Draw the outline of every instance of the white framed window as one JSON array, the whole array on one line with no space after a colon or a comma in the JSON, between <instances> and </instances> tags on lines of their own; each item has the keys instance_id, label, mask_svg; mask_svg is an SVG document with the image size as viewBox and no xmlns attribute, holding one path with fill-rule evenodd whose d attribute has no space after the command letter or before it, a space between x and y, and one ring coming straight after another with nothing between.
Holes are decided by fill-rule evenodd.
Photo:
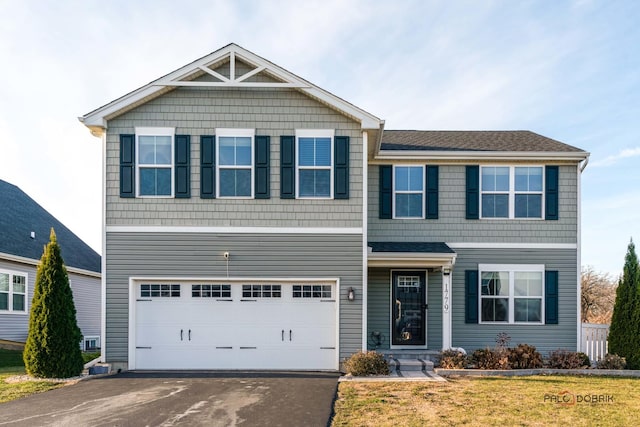
<instances>
[{"instance_id":1,"label":"white framed window","mask_svg":"<svg viewBox=\"0 0 640 427\"><path fill-rule=\"evenodd\" d=\"M216 159L217 157L216 177L217 193L220 198L254 198L254 151L255 129L216 129Z\"/></svg>"},{"instance_id":2,"label":"white framed window","mask_svg":"<svg viewBox=\"0 0 640 427\"><path fill-rule=\"evenodd\" d=\"M425 166L393 165L393 218L409 218L424 219L424 214Z\"/></svg>"},{"instance_id":3,"label":"white framed window","mask_svg":"<svg viewBox=\"0 0 640 427\"><path fill-rule=\"evenodd\" d=\"M334 175L333 171L334 147L334 130L330 129L313 130L305 129L296 130L296 184L297 198L322 198L329 199L333 198L333 185Z\"/></svg>"},{"instance_id":4,"label":"white framed window","mask_svg":"<svg viewBox=\"0 0 640 427\"><path fill-rule=\"evenodd\" d=\"M479 269L479 303L480 323L534 324L544 324L544 265L504 265L480 264Z\"/></svg>"},{"instance_id":5,"label":"white framed window","mask_svg":"<svg viewBox=\"0 0 640 427\"><path fill-rule=\"evenodd\" d=\"M544 201L543 193L544 185L544 168L540 166L482 166L480 175L481 181L481 218L498 218L543 219Z\"/></svg>"},{"instance_id":6,"label":"white framed window","mask_svg":"<svg viewBox=\"0 0 640 427\"><path fill-rule=\"evenodd\" d=\"M27 303L28 303L27 296L28 292L27 283L27 274L3 270L0 270L0 313L28 314L28 310Z\"/></svg>"},{"instance_id":7,"label":"white framed window","mask_svg":"<svg viewBox=\"0 0 640 427\"><path fill-rule=\"evenodd\" d=\"M136 127L136 167L137 197L174 197L174 150L175 128L158 128Z\"/></svg>"},{"instance_id":8,"label":"white framed window","mask_svg":"<svg viewBox=\"0 0 640 427\"><path fill-rule=\"evenodd\" d=\"M100 348L100 338L97 336L88 336L83 338L83 351L85 351L96 350Z\"/></svg>"}]
</instances>

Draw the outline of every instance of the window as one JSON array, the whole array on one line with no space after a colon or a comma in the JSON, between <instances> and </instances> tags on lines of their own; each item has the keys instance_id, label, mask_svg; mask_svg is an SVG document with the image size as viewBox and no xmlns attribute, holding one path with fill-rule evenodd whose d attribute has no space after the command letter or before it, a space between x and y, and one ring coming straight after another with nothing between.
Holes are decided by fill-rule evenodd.
<instances>
[{"instance_id":1,"label":"window","mask_svg":"<svg viewBox=\"0 0 640 427\"><path fill-rule=\"evenodd\" d=\"M281 285L253 285L243 285L242 287L243 297L256 298L281 298Z\"/></svg>"},{"instance_id":2,"label":"window","mask_svg":"<svg viewBox=\"0 0 640 427\"><path fill-rule=\"evenodd\" d=\"M252 198L254 194L254 143L255 131L252 129L216 129L217 145L216 143L218 161L217 174L218 195L222 198Z\"/></svg>"},{"instance_id":3,"label":"window","mask_svg":"<svg viewBox=\"0 0 640 427\"><path fill-rule=\"evenodd\" d=\"M544 265L502 265L479 265L480 289L480 323L533 323L538 324L543 323L543 311Z\"/></svg>"},{"instance_id":4,"label":"window","mask_svg":"<svg viewBox=\"0 0 640 427\"><path fill-rule=\"evenodd\" d=\"M482 166L481 171L481 210L483 218L542 218L543 206L543 167L536 167Z\"/></svg>"},{"instance_id":5,"label":"window","mask_svg":"<svg viewBox=\"0 0 640 427\"><path fill-rule=\"evenodd\" d=\"M424 194L424 166L394 166L394 218L423 218Z\"/></svg>"},{"instance_id":6,"label":"window","mask_svg":"<svg viewBox=\"0 0 640 427\"><path fill-rule=\"evenodd\" d=\"M96 350L100 348L100 338L96 336L87 336L89 337L84 337L83 342L83 350L86 351L92 350Z\"/></svg>"},{"instance_id":7,"label":"window","mask_svg":"<svg viewBox=\"0 0 640 427\"><path fill-rule=\"evenodd\" d=\"M296 177L297 183L298 198L333 198L333 142L334 134L333 130L296 130L296 161L297 173Z\"/></svg>"},{"instance_id":8,"label":"window","mask_svg":"<svg viewBox=\"0 0 640 427\"><path fill-rule=\"evenodd\" d=\"M10 312L23 314L27 314L27 278L26 274L20 273L15 273L7 271L0 271L0 312Z\"/></svg>"},{"instance_id":9,"label":"window","mask_svg":"<svg viewBox=\"0 0 640 427\"><path fill-rule=\"evenodd\" d=\"M180 298L180 284L142 284L140 288L141 292L141 297L165 297L170 298L174 297Z\"/></svg>"},{"instance_id":10,"label":"window","mask_svg":"<svg viewBox=\"0 0 640 427\"><path fill-rule=\"evenodd\" d=\"M139 196L153 197L169 197L173 196L173 184L174 176L173 172L174 160L173 156L174 150L174 128L136 128L137 155L138 193Z\"/></svg>"},{"instance_id":11,"label":"window","mask_svg":"<svg viewBox=\"0 0 640 427\"><path fill-rule=\"evenodd\" d=\"M197 298L231 298L231 285L227 284L199 284L197 285L192 285L192 297Z\"/></svg>"},{"instance_id":12,"label":"window","mask_svg":"<svg viewBox=\"0 0 640 427\"><path fill-rule=\"evenodd\" d=\"M293 298L332 298L332 285L293 285Z\"/></svg>"}]
</instances>

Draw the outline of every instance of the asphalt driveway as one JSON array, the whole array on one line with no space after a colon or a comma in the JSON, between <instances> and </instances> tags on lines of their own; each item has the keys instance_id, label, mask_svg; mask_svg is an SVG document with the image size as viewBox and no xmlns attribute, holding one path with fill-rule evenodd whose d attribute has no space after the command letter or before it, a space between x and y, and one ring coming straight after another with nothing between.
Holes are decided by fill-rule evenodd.
<instances>
[{"instance_id":1,"label":"asphalt driveway","mask_svg":"<svg viewBox=\"0 0 640 427\"><path fill-rule=\"evenodd\" d=\"M337 389L338 374L333 373L181 372L127 372L121 374L82 381L76 384L0 405L0 426L236 426L327 426L330 421L333 403Z\"/></svg>"}]
</instances>

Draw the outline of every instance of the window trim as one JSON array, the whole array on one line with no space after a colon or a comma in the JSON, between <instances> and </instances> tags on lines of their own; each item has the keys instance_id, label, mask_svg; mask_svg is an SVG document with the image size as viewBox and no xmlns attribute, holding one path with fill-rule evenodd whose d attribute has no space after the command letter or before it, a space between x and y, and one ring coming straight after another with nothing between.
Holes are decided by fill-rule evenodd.
<instances>
[{"instance_id":1,"label":"window trim","mask_svg":"<svg viewBox=\"0 0 640 427\"><path fill-rule=\"evenodd\" d=\"M0 309L0 314L8 314L29 315L30 311L28 294L29 296L29 286L28 273L10 270L0 269L0 274L7 274L9 277L9 288L8 292L0 291L7 294L7 310ZM14 290L14 276L24 277L25 281L25 289L24 293L20 292L16 293ZM24 295L24 310L13 310L13 295Z\"/></svg>"},{"instance_id":2,"label":"window trim","mask_svg":"<svg viewBox=\"0 0 640 427\"><path fill-rule=\"evenodd\" d=\"M234 199L238 200L255 199L255 129L218 128L215 128L215 165L216 197L220 199ZM220 156L220 137L247 137L251 138L251 153L250 158L251 162L251 166L241 165L221 165ZM220 177L220 169L236 169L250 170L250 184L251 192L249 196L221 196L220 187L221 182Z\"/></svg>"},{"instance_id":3,"label":"window trim","mask_svg":"<svg viewBox=\"0 0 640 427\"><path fill-rule=\"evenodd\" d=\"M86 351L94 349L99 349L101 348L100 343L100 337L96 335L93 335L89 336L83 336L83 337L82 341L83 351ZM95 348L91 348L86 346L87 341L92 341L90 340L95 340L96 344Z\"/></svg>"},{"instance_id":4,"label":"window trim","mask_svg":"<svg viewBox=\"0 0 640 427\"><path fill-rule=\"evenodd\" d=\"M489 164L485 165L480 165L479 174L479 183L478 187L479 193L479 218L489 220L515 220L536 221L545 220L545 205L546 183L545 165L533 164L520 164L516 165L494 164ZM534 191L515 191L515 168L540 168L542 172L541 178L542 180L542 189L540 192ZM483 190L483 174L482 172L484 168L498 168L496 167L509 168L509 191L487 191ZM539 194L541 198L541 213L540 217L515 217L515 198L516 194L533 195ZM483 194L508 194L508 217L488 217L483 215Z\"/></svg>"},{"instance_id":5,"label":"window trim","mask_svg":"<svg viewBox=\"0 0 640 427\"><path fill-rule=\"evenodd\" d=\"M303 200L329 200L334 199L334 195L335 153L335 129L296 129L295 134L295 198ZM299 138L330 138L330 166L299 166ZM309 196L300 196L300 192L299 173L301 169L304 170L329 170L330 176L329 193L329 197Z\"/></svg>"},{"instance_id":6,"label":"window trim","mask_svg":"<svg viewBox=\"0 0 640 427\"><path fill-rule=\"evenodd\" d=\"M545 324L545 303L546 299L545 290L545 264L478 264L478 324L493 325L530 325L537 326ZM482 300L486 298L494 298L496 297L482 295L482 272L507 272L509 275L509 295L505 296L508 300L508 319L506 322L498 321L482 321ZM541 274L541 296L516 297L514 292L515 286L515 273L521 272L536 272ZM527 322L515 321L515 300L525 298L529 299L536 298L541 300L541 310L540 317L542 319L538 322L525 321Z\"/></svg>"},{"instance_id":7,"label":"window trim","mask_svg":"<svg viewBox=\"0 0 640 427\"><path fill-rule=\"evenodd\" d=\"M426 211L425 207L426 189L426 165L416 164L394 164L392 168L392 219L415 220L425 219ZM422 169L422 190L420 193L422 197L421 210L421 216L410 217L398 216L396 214L396 194L418 194L418 191L401 191L397 192L396 189L397 180L395 179L396 175L396 167L414 167Z\"/></svg>"},{"instance_id":8,"label":"window trim","mask_svg":"<svg viewBox=\"0 0 640 427\"><path fill-rule=\"evenodd\" d=\"M171 127L135 127L135 174L136 188L135 190L137 198L174 198L175 194L175 128ZM171 162L169 166L163 165L140 165L140 146L139 137L141 136L171 136ZM140 188L141 184L140 173L140 168L155 168L170 169L171 185L171 191L169 195L144 195L140 194Z\"/></svg>"}]
</instances>

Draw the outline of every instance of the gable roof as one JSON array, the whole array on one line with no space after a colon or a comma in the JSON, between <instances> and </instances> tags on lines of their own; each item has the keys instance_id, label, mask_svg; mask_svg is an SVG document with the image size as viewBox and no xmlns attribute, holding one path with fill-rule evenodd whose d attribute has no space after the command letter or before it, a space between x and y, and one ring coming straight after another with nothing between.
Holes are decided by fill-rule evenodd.
<instances>
[{"instance_id":1,"label":"gable roof","mask_svg":"<svg viewBox=\"0 0 640 427\"><path fill-rule=\"evenodd\" d=\"M590 155L583 150L530 131L429 131L407 130L385 130L382 136L379 153L381 157L397 155L403 157L416 155L421 156L441 155L448 158L461 157L507 157L511 156L528 158L541 157L547 158L552 157L575 160L584 160Z\"/></svg>"},{"instance_id":2,"label":"gable roof","mask_svg":"<svg viewBox=\"0 0 640 427\"><path fill-rule=\"evenodd\" d=\"M185 86L208 87L250 87L293 88L348 116L361 123L363 129L380 129L384 122L373 115L318 87L261 57L237 45L232 43L174 71L156 80L78 118L97 136L101 135L105 128L108 120L178 87ZM227 74L216 71L216 67L229 63L229 69ZM239 75L240 65L253 68ZM267 78L255 79L260 75Z\"/></svg>"},{"instance_id":3,"label":"gable roof","mask_svg":"<svg viewBox=\"0 0 640 427\"><path fill-rule=\"evenodd\" d=\"M99 273L101 269L101 256L19 188L5 181L0 180L0 253L7 254L38 261L42 256L44 246L49 242L50 228L54 228L64 261L66 266ZM31 232L35 232L35 237L31 238Z\"/></svg>"}]
</instances>

